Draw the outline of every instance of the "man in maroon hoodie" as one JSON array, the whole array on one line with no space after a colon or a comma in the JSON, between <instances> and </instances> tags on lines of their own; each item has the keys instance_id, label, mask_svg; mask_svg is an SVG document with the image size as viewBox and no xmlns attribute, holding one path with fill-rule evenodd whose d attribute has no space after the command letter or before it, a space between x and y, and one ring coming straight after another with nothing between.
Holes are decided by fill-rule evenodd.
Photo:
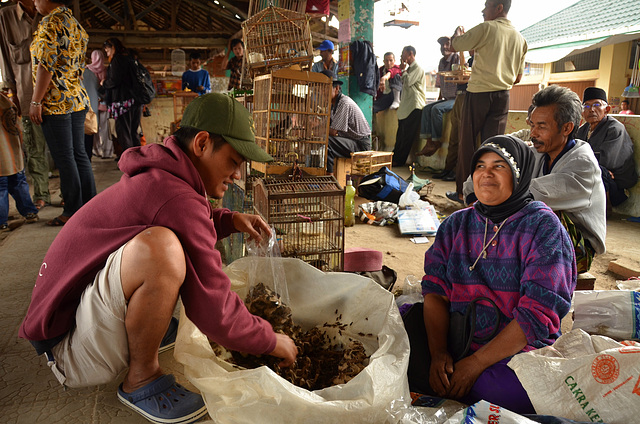
<instances>
[{"instance_id":1,"label":"man in maroon hoodie","mask_svg":"<svg viewBox=\"0 0 640 424\"><path fill-rule=\"evenodd\" d=\"M170 324L173 310L180 294L186 315L213 341L230 349L253 354L270 354L283 359L281 366L290 366L296 358L297 349L290 337L275 333L269 323L249 313L242 301L230 288L230 280L223 271L220 254L214 248L216 241L238 231L248 232L250 238L261 241L261 232L269 232L267 224L257 216L212 208L206 196L221 198L233 180L240 178L240 170L244 160L265 161L274 160L255 143L251 115L239 102L220 94L206 94L192 101L185 110L180 129L163 143L129 149L120 157L119 166L124 174L120 181L95 197L67 222L50 247L38 274L30 306L18 334L33 344L39 354L46 354L49 366L62 384L71 387L98 385L112 381L125 368L130 368L118 390L118 397L123 403L154 422L194 422L207 413L200 395L188 391L176 383L173 375L164 375L158 362L158 350ZM180 402L171 402L172 396L180 398Z\"/></svg>"}]
</instances>

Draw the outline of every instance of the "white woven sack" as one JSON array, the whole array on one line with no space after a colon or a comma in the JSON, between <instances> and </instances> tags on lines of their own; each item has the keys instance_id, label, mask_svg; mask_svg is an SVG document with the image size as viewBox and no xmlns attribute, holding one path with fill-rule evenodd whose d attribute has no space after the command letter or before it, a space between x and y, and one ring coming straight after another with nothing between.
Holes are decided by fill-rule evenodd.
<instances>
[{"instance_id":1,"label":"white woven sack","mask_svg":"<svg viewBox=\"0 0 640 424\"><path fill-rule=\"evenodd\" d=\"M575 329L559 338L552 346L516 355L508 364L516 373L538 414L559 416L582 422L605 422L611 424L627 424L637 422L640 415L640 343L634 342L619 343L608 337L595 335L591 336L580 329Z\"/></svg>"}]
</instances>

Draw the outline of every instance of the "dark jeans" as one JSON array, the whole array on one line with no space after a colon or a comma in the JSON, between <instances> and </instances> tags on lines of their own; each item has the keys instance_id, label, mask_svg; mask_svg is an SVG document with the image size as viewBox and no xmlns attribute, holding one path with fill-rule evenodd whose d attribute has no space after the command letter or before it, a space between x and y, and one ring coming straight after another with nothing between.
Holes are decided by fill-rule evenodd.
<instances>
[{"instance_id":1,"label":"dark jeans","mask_svg":"<svg viewBox=\"0 0 640 424\"><path fill-rule=\"evenodd\" d=\"M32 213L38 214L38 211L30 198L29 187L25 176L24 169L16 174L8 176L0 176L0 225L7 223L8 219L9 205L9 194L14 198L18 212L23 216Z\"/></svg>"},{"instance_id":2,"label":"dark jeans","mask_svg":"<svg viewBox=\"0 0 640 424\"><path fill-rule=\"evenodd\" d=\"M481 143L492 136L505 134L509 103L509 90L492 92L476 93L467 92L464 101L460 125L458 160L456 174L456 188L458 193L463 193L463 183L471 173L471 161L474 153L477 148L476 141L479 133L481 137Z\"/></svg>"},{"instance_id":3,"label":"dark jeans","mask_svg":"<svg viewBox=\"0 0 640 424\"><path fill-rule=\"evenodd\" d=\"M334 169L334 157L343 157L350 158L352 152L366 151L371 149L371 140L370 136L363 137L362 139L356 140L350 138L337 136L329 136L328 141L327 166L327 172L332 173Z\"/></svg>"},{"instance_id":4,"label":"dark jeans","mask_svg":"<svg viewBox=\"0 0 640 424\"><path fill-rule=\"evenodd\" d=\"M141 145L138 129L140 127L142 106L134 103L128 111L122 115L118 116L115 122L115 128L117 136L117 140L123 152L129 148Z\"/></svg>"},{"instance_id":5,"label":"dark jeans","mask_svg":"<svg viewBox=\"0 0 640 424\"><path fill-rule=\"evenodd\" d=\"M64 207L63 216L71 217L83 205L89 201L96 193L94 178L90 162L85 151L84 124L86 110L60 115L43 115L42 127L49 149L60 174L61 193L64 200Z\"/></svg>"},{"instance_id":6,"label":"dark jeans","mask_svg":"<svg viewBox=\"0 0 640 424\"><path fill-rule=\"evenodd\" d=\"M397 132L393 158L393 166L404 166L411 151L412 146L419 140L419 136L421 124L422 109L414 109L407 118L398 121L398 128Z\"/></svg>"}]
</instances>

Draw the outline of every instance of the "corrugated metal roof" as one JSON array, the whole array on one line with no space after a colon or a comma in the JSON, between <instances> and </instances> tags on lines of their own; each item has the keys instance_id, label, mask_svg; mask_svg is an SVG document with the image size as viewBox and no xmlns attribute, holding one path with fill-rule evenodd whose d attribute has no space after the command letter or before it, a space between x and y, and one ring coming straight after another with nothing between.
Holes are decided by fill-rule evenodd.
<instances>
[{"instance_id":1,"label":"corrugated metal roof","mask_svg":"<svg viewBox=\"0 0 640 424\"><path fill-rule=\"evenodd\" d=\"M576 3L553 15L521 31L521 33L526 39L530 49L576 41L640 31L640 0L581 0Z\"/></svg>"}]
</instances>

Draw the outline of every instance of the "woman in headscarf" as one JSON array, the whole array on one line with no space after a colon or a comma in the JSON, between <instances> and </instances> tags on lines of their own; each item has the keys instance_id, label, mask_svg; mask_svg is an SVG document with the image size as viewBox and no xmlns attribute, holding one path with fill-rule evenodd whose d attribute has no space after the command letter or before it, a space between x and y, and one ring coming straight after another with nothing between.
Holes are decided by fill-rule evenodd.
<instances>
[{"instance_id":1,"label":"woman in headscarf","mask_svg":"<svg viewBox=\"0 0 640 424\"><path fill-rule=\"evenodd\" d=\"M63 226L70 217L96 194L94 178L90 162L85 151L84 136L84 122L89 100L81 79L84 67L88 35L66 6L71 0L42 1L38 0L34 3L36 8L43 17L34 35L30 48L31 52L34 87L29 113L32 122L37 125L41 125L48 146L60 175L61 190L64 201L64 209L61 215L47 222L51 226Z\"/></svg>"},{"instance_id":2,"label":"woman in headscarf","mask_svg":"<svg viewBox=\"0 0 640 424\"><path fill-rule=\"evenodd\" d=\"M103 98L103 95L99 93L101 83L105 80L106 74L105 53L101 50L94 50L91 54L91 63L86 66L84 81L91 101L92 108L97 115L98 121L98 133L92 136L92 149L94 155L100 156L104 159L112 158L113 152L113 145L109 134L108 113L106 103ZM93 75L97 84L95 85L95 102L93 95L93 90L90 90L90 86L94 87L92 83L94 80Z\"/></svg>"},{"instance_id":3,"label":"woman in headscarf","mask_svg":"<svg viewBox=\"0 0 640 424\"><path fill-rule=\"evenodd\" d=\"M471 207L455 212L441 224L432 247L426 252L422 285L424 300L423 311L414 306L404 317L411 344L409 379L411 389L418 392L454 399L471 404L483 399L519 413L535 413L533 406L514 372L507 365L511 355L551 345L560 334L560 322L569 310L577 275L572 244L558 218L544 203L534 200L529 190L533 169L534 158L528 147L520 140L511 136L497 136L488 139L474 154L472 162L472 180L478 201ZM469 342L467 353L456 348L455 340L462 335L459 319L467 311L469 315L470 335L462 338L462 346Z\"/></svg>"}]
</instances>

